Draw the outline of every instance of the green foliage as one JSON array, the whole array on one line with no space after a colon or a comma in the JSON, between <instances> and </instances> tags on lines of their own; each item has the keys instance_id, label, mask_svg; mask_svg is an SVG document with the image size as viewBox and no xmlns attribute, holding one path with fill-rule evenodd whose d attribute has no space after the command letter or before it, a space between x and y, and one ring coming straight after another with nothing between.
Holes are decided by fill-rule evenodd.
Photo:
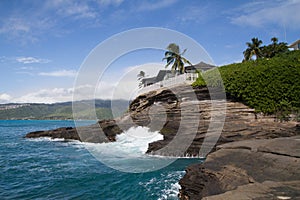
<instances>
[{"instance_id":1,"label":"green foliage","mask_svg":"<svg viewBox=\"0 0 300 200\"><path fill-rule=\"evenodd\" d=\"M179 71L182 75L184 72L184 64L186 63L192 65L187 59L183 57L183 55L186 51L186 49L181 53L178 45L174 43L170 43L167 48L169 50L165 52L165 57L162 59L167 61L166 68L172 64L171 70L179 70Z\"/></svg>"},{"instance_id":2,"label":"green foliage","mask_svg":"<svg viewBox=\"0 0 300 200\"><path fill-rule=\"evenodd\" d=\"M251 60L251 58L255 55L257 59L262 57L262 54L260 46L263 42L257 38L253 38L252 37L251 42L247 42L246 44L248 48L243 52L244 56L244 60L247 61L247 60Z\"/></svg>"},{"instance_id":3,"label":"green foliage","mask_svg":"<svg viewBox=\"0 0 300 200\"><path fill-rule=\"evenodd\" d=\"M192 86L204 86L203 81L206 80L206 86L217 86L221 84L220 80L218 78L218 71L220 72L226 92L230 95L252 107L258 112L262 112L266 114L277 114L285 116L289 113L296 112L296 113L300 111L300 51L294 51L290 52L284 53L269 59L260 59L256 61L243 62L220 67L216 69L208 71L202 74L203 77L199 78Z\"/></svg>"},{"instance_id":4,"label":"green foliage","mask_svg":"<svg viewBox=\"0 0 300 200\"><path fill-rule=\"evenodd\" d=\"M206 86L206 83L203 78L203 74L201 72L197 71L198 75L198 77L196 81L191 85L194 86L200 86L201 87Z\"/></svg>"},{"instance_id":5,"label":"green foliage","mask_svg":"<svg viewBox=\"0 0 300 200\"><path fill-rule=\"evenodd\" d=\"M252 58L255 54L256 58L256 59L261 58L271 58L282 53L284 53L288 52L288 48L287 43L282 42L278 43L278 38L274 37L272 38L271 39L272 43L268 45L262 46L260 46L263 42L257 38L252 38L251 41L246 43L247 47L247 49L243 52L244 56L244 60L242 61L247 61L252 60Z\"/></svg>"},{"instance_id":6,"label":"green foliage","mask_svg":"<svg viewBox=\"0 0 300 200\"><path fill-rule=\"evenodd\" d=\"M287 43L282 43L284 42L279 43L275 42L266 46L261 47L262 56L265 58L271 58L279 54L283 53L288 52L288 48Z\"/></svg>"}]
</instances>

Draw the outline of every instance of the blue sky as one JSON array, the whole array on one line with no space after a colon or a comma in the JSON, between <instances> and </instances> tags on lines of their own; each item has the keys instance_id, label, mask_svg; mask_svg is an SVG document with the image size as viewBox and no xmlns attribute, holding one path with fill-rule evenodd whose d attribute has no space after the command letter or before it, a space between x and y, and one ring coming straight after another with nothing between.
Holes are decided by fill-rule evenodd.
<instances>
[{"instance_id":1,"label":"blue sky","mask_svg":"<svg viewBox=\"0 0 300 200\"><path fill-rule=\"evenodd\" d=\"M291 43L300 38L300 0L259 0L251 1L237 0L233 1L201 0L151 0L89 0L85 1L67 0L47 0L43 1L33 0L1 0L0 5L0 64L1 72L0 103L17 102L44 102L49 103L72 100L73 87L76 75L81 65L92 49L111 36L130 29L145 27L158 27L171 29L185 34L201 44L211 57L215 64L220 65L241 61L243 57L242 53L246 48L245 43L253 37L258 37L266 44L270 43L270 37L278 37L280 41ZM118 67L110 72L120 75L135 67L151 62L160 63L163 56L163 51L145 51L141 53L131 54L115 63ZM102 93L97 98L111 98L106 92L111 91L115 84L113 80L104 80Z\"/></svg>"}]
</instances>

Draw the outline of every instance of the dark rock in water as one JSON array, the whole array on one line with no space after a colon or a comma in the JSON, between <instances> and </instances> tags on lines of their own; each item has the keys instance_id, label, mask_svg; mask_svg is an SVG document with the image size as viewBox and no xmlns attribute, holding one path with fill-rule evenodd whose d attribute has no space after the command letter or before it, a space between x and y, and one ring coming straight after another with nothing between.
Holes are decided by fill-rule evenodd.
<instances>
[{"instance_id":1,"label":"dark rock in water","mask_svg":"<svg viewBox=\"0 0 300 200\"><path fill-rule=\"evenodd\" d=\"M63 138L67 140L78 140L84 142L101 143L106 142L110 142L115 141L115 139L116 135L121 133L123 131L116 125L115 120L102 120L104 121L100 121L97 123L92 125L74 128L71 127L54 129L54 130L41 131L37 131L26 134L25 138L35 138L44 137L59 138Z\"/></svg>"},{"instance_id":2,"label":"dark rock in water","mask_svg":"<svg viewBox=\"0 0 300 200\"><path fill-rule=\"evenodd\" d=\"M72 140L80 140L80 138L75 128L69 127L63 127L57 129L46 131L37 131L28 133L25 137L28 138L33 138L46 137L50 137L53 139L58 138L62 138Z\"/></svg>"},{"instance_id":3,"label":"dark rock in water","mask_svg":"<svg viewBox=\"0 0 300 200\"><path fill-rule=\"evenodd\" d=\"M180 199L247 199L250 197L253 199L280 199L280 197L286 197L286 199L293 199L300 196L300 136L272 139L248 140L230 143L219 146L217 151L209 155L203 164L189 166L186 171L186 175L179 181L182 188L180 192Z\"/></svg>"}]
</instances>

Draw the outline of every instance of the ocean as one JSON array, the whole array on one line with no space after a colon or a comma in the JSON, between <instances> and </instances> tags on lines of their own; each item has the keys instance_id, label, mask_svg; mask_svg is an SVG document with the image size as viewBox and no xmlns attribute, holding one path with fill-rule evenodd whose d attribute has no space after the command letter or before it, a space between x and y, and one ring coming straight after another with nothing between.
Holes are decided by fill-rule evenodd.
<instances>
[{"instance_id":1,"label":"ocean","mask_svg":"<svg viewBox=\"0 0 300 200\"><path fill-rule=\"evenodd\" d=\"M102 153L105 149L109 149L113 152L124 152L131 155L131 160L122 160L125 167L130 167L130 172L138 172L141 167L138 162L130 163L133 159L144 157L140 152L145 151L145 145L136 147L135 141L127 138L123 135L120 136L115 144L84 144L77 141L67 142L61 139L53 140L48 138L28 139L22 138L26 133L34 131L54 129L56 128L74 126L74 121L22 120L0 120L0 199L86 199L115 200L122 199L139 200L178 199L177 197L180 186L178 183L179 179L184 175L184 171L187 165L202 162L202 160L194 158L181 158L169 165L161 169L149 172L137 173L130 173L118 170L114 165L119 157L115 154L110 155L104 152L105 159L101 162L91 153L91 149L96 149ZM91 124L91 121L86 121L81 123L84 125ZM112 164L113 169L107 166L107 162ZM142 129L137 129L133 131L146 131ZM163 160L166 158L157 158Z\"/></svg>"}]
</instances>

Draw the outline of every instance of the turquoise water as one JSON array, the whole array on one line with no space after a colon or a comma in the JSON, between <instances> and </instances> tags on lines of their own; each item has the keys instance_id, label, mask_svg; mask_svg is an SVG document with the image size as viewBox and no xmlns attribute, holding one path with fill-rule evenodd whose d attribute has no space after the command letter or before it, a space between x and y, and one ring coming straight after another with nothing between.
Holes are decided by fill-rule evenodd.
<instances>
[{"instance_id":1,"label":"turquoise water","mask_svg":"<svg viewBox=\"0 0 300 200\"><path fill-rule=\"evenodd\" d=\"M184 170L187 165L192 163L201 162L199 159L179 159L170 165L157 171L145 173L127 173L118 171L110 168L100 162L92 156L80 142L66 142L59 140L56 141L48 139L28 139L22 138L25 134L32 131L52 129L67 126L74 126L73 121L38 121L31 120L27 121L15 120L8 121L2 120L0 124L0 199L106 199L116 200L121 199L177 199L177 195L179 187L178 181L184 174ZM92 122L84 122L87 124Z\"/></svg>"}]
</instances>

